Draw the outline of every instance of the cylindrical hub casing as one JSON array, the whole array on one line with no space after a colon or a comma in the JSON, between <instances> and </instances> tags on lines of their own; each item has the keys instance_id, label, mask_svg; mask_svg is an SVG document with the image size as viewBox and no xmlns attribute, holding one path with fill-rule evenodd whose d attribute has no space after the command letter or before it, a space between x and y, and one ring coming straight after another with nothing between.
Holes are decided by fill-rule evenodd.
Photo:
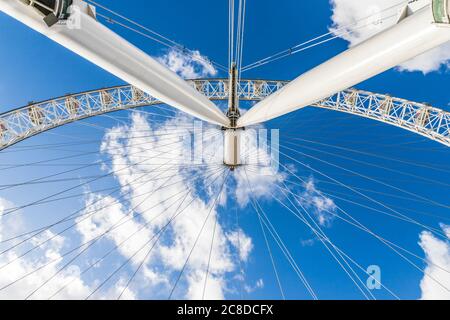
<instances>
[{"instance_id":1,"label":"cylindrical hub casing","mask_svg":"<svg viewBox=\"0 0 450 320\"><path fill-rule=\"evenodd\" d=\"M224 131L224 164L230 166L235 167L241 165L241 134L242 130L228 129Z\"/></svg>"}]
</instances>

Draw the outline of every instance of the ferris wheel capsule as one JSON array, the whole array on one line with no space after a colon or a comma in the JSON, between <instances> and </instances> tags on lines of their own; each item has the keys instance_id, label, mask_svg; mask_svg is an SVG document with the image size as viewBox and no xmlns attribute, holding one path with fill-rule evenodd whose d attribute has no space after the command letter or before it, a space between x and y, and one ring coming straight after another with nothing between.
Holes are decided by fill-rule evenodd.
<instances>
[{"instance_id":1,"label":"ferris wheel capsule","mask_svg":"<svg viewBox=\"0 0 450 320\"><path fill-rule=\"evenodd\" d=\"M0 120L0 143L1 145L4 137L5 137L7 130L7 128L5 124Z\"/></svg>"},{"instance_id":2,"label":"ferris wheel capsule","mask_svg":"<svg viewBox=\"0 0 450 320\"><path fill-rule=\"evenodd\" d=\"M66 20L70 15L68 8L73 4L73 0L26 0L27 4L33 7L44 16L44 21L49 27L55 24L61 20Z\"/></svg>"}]
</instances>

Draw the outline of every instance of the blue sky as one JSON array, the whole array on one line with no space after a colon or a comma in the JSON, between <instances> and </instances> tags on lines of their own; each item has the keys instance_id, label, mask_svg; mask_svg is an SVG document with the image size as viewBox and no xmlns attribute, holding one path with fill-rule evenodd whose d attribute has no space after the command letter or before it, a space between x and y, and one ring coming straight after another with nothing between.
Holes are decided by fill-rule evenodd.
<instances>
[{"instance_id":1,"label":"blue sky","mask_svg":"<svg viewBox=\"0 0 450 320\"><path fill-rule=\"evenodd\" d=\"M450 172L450 154L446 147L400 129L348 115L308 108L272 121L266 127L280 129L281 161L306 180L314 181L315 187L332 199L334 203L383 237L424 259L426 254L418 243L426 228L389 216L395 211L440 231L440 224L450 224L448 193ZM24 105L31 101L39 101L71 93L123 84L120 80L8 17L0 13L0 113ZM102 4L222 64L227 64L228 14L228 1L195 0L191 1L97 1ZM327 32L332 25L332 6L328 0L307 1L279 0L248 1L244 53L244 65ZM321 299L360 299L364 297L310 231L271 197L261 197L260 202L310 283ZM419 299L422 293L420 283L424 274L373 237L336 218L323 227L330 239L364 268L374 264L381 267L383 284L403 299ZM235 228L234 210L239 210L241 227L252 240L254 247L243 267L245 276L243 283L248 290L242 294L236 270L225 274L229 290L225 290L225 298L281 298L258 219L250 203L240 208L231 192L224 206L218 208L220 222L226 232ZM0 165L12 164L43 160L73 154L73 150L84 152L98 150L105 131L80 124L73 124L33 138L0 155ZM430 104L445 110L450 110L448 70L445 66L431 73L390 70L356 86L361 89ZM290 80L347 48L348 42L340 39L242 74L246 78ZM63 202L22 210L22 222L28 230L75 210L83 203L83 198L72 198ZM307 299L311 298L271 238L270 243L286 297L290 299ZM0 191L0 197L20 206L77 183L70 181L39 188L32 185ZM1 172L1 184L8 184L48 175L70 168L65 161L58 167L23 167ZM168 52L159 45L115 25L108 25L116 32L151 55L159 58ZM80 140L92 139L100 142L92 145L53 149L21 151L19 147L44 143L65 143L67 135ZM111 264L89 273L83 280L87 283L100 279L125 259L118 254L110 260ZM103 254L112 244L105 242L79 261L80 266ZM329 182L326 175L358 189L374 201ZM107 128L117 125L116 121L104 117L86 121ZM290 175L286 180L301 186L291 186L299 196L306 192L298 179ZM96 154L80 158L81 163L105 159L105 155ZM112 187L118 181L108 180L89 187L98 189ZM445 237L438 239L428 236L428 240L449 250ZM374 290L373 294L380 299L394 298L385 290ZM76 177L100 174L99 168L90 168ZM155 298L154 292L143 290L137 295L141 298ZM422 269L427 266L425 261L406 255ZM131 115L128 111L112 115L124 120ZM314 171L297 164L292 158L310 165ZM365 283L367 276L359 269L358 274ZM352 174L349 170L368 176L373 180ZM70 242L76 242L80 235L72 234ZM350 152L344 148L355 150L360 153Z\"/></svg>"}]
</instances>

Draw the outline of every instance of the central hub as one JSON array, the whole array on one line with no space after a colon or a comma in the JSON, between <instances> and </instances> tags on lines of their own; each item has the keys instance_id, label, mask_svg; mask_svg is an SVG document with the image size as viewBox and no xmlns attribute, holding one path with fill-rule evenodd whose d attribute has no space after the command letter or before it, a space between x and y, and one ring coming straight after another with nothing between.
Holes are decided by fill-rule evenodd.
<instances>
[{"instance_id":1,"label":"central hub","mask_svg":"<svg viewBox=\"0 0 450 320\"><path fill-rule=\"evenodd\" d=\"M241 164L241 137L242 129L225 129L224 132L224 164L228 166L232 169L234 169Z\"/></svg>"},{"instance_id":2,"label":"central hub","mask_svg":"<svg viewBox=\"0 0 450 320\"><path fill-rule=\"evenodd\" d=\"M237 129L237 122L240 116L239 106L238 85L238 71L235 63L233 63L230 70L229 77L229 102L227 116L230 120L230 124L229 128L224 128L224 164L228 166L233 170L241 164L241 156L240 152L241 148L241 136L242 128Z\"/></svg>"},{"instance_id":3,"label":"central hub","mask_svg":"<svg viewBox=\"0 0 450 320\"><path fill-rule=\"evenodd\" d=\"M238 84L238 71L235 63L233 63L229 73L229 99L227 116L230 121L230 128L237 128L237 121L240 116L239 107Z\"/></svg>"}]
</instances>

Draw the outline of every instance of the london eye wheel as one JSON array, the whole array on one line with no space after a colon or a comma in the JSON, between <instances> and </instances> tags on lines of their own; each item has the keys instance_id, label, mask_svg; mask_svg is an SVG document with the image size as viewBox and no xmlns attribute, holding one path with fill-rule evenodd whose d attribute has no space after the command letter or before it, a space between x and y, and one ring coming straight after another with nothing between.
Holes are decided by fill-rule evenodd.
<instances>
[{"instance_id":1,"label":"london eye wheel","mask_svg":"<svg viewBox=\"0 0 450 320\"><path fill-rule=\"evenodd\" d=\"M448 191L450 132L450 112L437 106L355 88L359 83L450 41L450 2L445 0L404 1L388 9L394 10L396 23L291 81L242 77L248 71L338 38L331 32L248 65L243 65L246 1L229 1L228 66L218 63L96 2L75 0L0 0L1 11L129 84L90 90L7 109L0 116L0 297L28 299L221 299L225 298L326 299L332 298L395 299L415 297L418 293L401 285L407 279L414 279L423 297L449 297L450 287ZM154 59L107 27L101 20L169 47L166 61ZM206 69L206 77L186 79L176 74L179 58L193 75L195 67Z\"/></svg>"}]
</instances>

